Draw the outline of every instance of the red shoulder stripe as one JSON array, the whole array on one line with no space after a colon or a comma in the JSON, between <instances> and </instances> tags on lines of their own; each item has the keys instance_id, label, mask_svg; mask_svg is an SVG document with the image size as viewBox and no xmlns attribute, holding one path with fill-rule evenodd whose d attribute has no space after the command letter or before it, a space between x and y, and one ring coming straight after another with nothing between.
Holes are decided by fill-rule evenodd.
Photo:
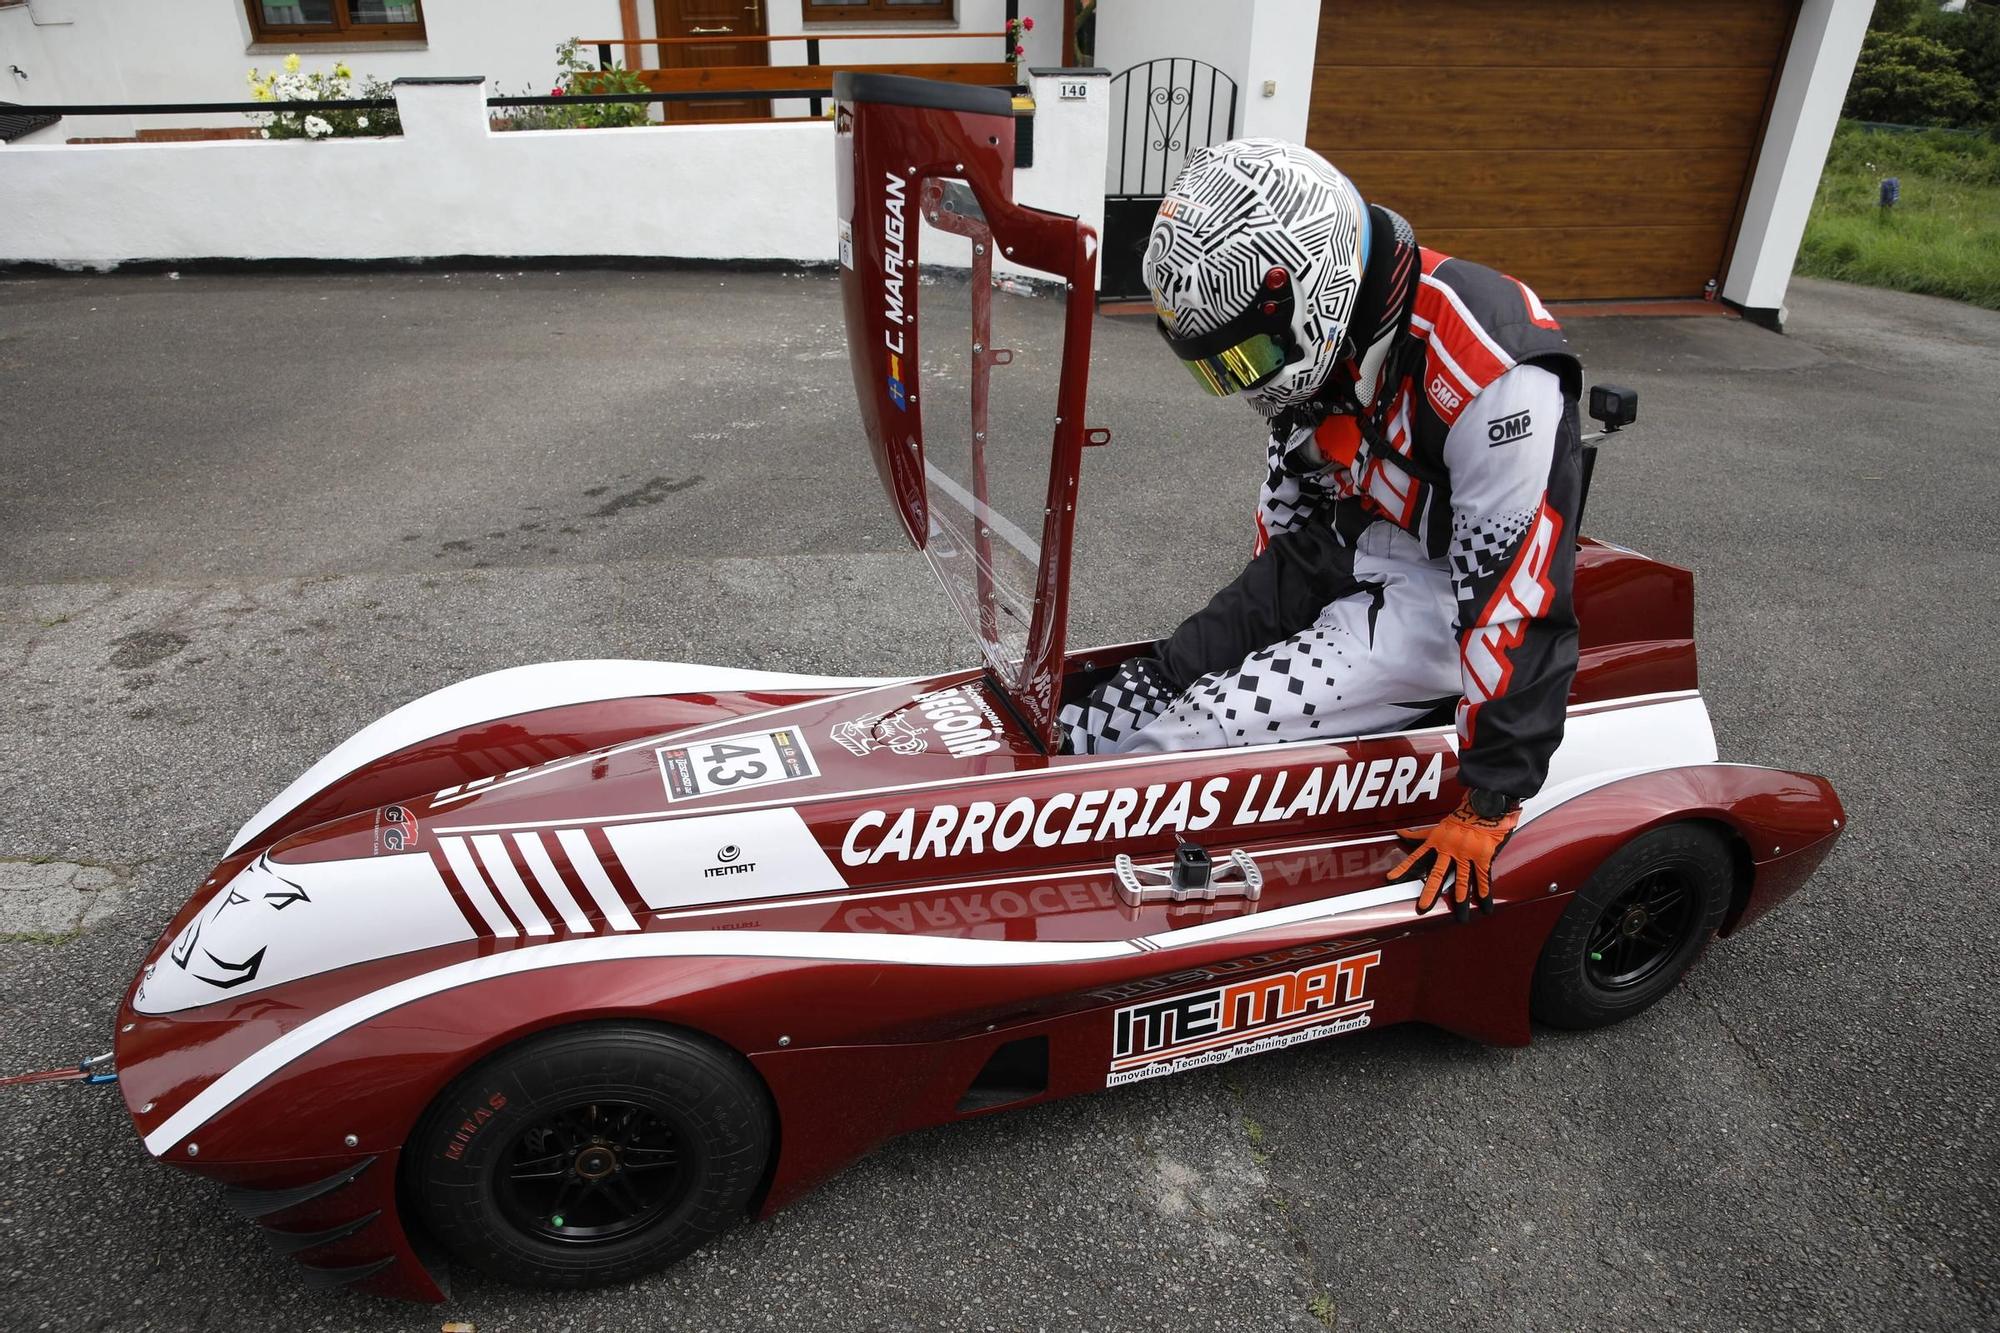
<instances>
[{"instance_id":1,"label":"red shoulder stripe","mask_svg":"<svg viewBox=\"0 0 2000 1333\"><path fill-rule=\"evenodd\" d=\"M1420 336L1427 338L1432 348L1465 389L1467 398L1477 393L1513 366L1514 362L1482 328L1447 284L1428 274L1421 281L1411 322Z\"/></svg>"}]
</instances>

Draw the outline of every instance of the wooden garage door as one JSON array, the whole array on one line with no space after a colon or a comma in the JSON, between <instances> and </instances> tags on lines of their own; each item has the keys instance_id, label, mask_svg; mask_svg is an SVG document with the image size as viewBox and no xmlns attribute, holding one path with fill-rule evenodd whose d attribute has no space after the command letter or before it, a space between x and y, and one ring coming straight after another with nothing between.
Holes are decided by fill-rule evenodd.
<instances>
[{"instance_id":1,"label":"wooden garage door","mask_svg":"<svg viewBox=\"0 0 2000 1333\"><path fill-rule=\"evenodd\" d=\"M1347 172L1368 198L1405 214L1426 246L1490 265L1527 282L1547 300L1693 296L1721 271L1775 73L1790 31L1796 0L1341 0L1322 9L1306 142Z\"/></svg>"}]
</instances>

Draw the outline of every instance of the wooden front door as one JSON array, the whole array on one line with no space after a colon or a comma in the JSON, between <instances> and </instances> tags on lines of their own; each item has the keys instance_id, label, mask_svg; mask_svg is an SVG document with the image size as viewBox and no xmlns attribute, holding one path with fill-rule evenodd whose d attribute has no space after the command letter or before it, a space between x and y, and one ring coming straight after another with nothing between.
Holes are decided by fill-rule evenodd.
<instances>
[{"instance_id":1,"label":"wooden front door","mask_svg":"<svg viewBox=\"0 0 2000 1333\"><path fill-rule=\"evenodd\" d=\"M657 31L661 37L763 37L767 30L763 0L654 0ZM676 69L727 66L769 65L769 43L759 40L657 46L659 68ZM771 103L766 99L672 102L664 104L667 121L726 120L769 117Z\"/></svg>"}]
</instances>

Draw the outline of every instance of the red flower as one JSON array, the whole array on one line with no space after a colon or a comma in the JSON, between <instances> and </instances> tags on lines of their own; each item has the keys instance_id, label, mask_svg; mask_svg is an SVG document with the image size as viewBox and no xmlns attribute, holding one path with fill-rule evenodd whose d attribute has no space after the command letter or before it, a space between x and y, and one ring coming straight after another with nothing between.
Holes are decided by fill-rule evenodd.
<instances>
[{"instance_id":1,"label":"red flower","mask_svg":"<svg viewBox=\"0 0 2000 1333\"><path fill-rule=\"evenodd\" d=\"M1025 46L1017 44L1014 49L1014 53L1017 58L1025 55Z\"/></svg>"},{"instance_id":2,"label":"red flower","mask_svg":"<svg viewBox=\"0 0 2000 1333\"><path fill-rule=\"evenodd\" d=\"M551 89L550 95L559 97L566 95L566 90L560 86Z\"/></svg>"},{"instance_id":3,"label":"red flower","mask_svg":"<svg viewBox=\"0 0 2000 1333\"><path fill-rule=\"evenodd\" d=\"M1034 27L1034 21L1031 17L1020 19L1020 26L1025 31L1032 31Z\"/></svg>"}]
</instances>

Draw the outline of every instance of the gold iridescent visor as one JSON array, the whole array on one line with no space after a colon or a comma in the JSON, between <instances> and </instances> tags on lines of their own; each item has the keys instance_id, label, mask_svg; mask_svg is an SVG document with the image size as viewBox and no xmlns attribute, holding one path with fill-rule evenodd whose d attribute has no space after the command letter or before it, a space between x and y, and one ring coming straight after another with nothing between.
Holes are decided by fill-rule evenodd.
<instances>
[{"instance_id":1,"label":"gold iridescent visor","mask_svg":"<svg viewBox=\"0 0 2000 1333\"><path fill-rule=\"evenodd\" d=\"M1287 363L1284 348L1273 335L1258 333L1217 354L1183 361L1184 365L1209 394L1226 396L1257 387L1272 378Z\"/></svg>"}]
</instances>

